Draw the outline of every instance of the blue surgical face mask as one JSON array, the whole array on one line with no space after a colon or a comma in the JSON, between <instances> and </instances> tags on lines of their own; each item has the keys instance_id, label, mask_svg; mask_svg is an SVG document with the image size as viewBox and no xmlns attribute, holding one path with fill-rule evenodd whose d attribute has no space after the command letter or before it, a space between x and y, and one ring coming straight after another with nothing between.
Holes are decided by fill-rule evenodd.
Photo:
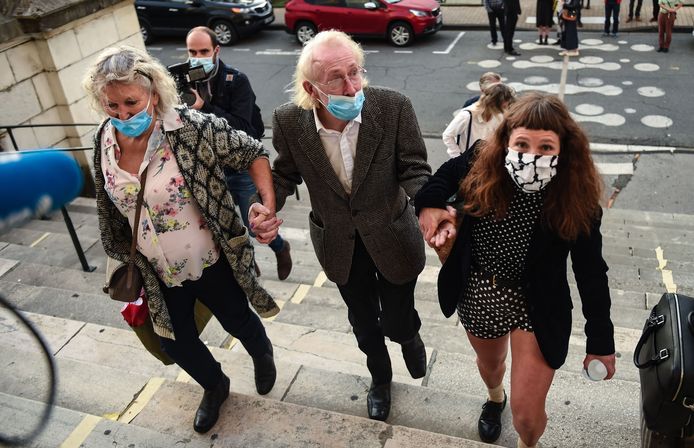
<instances>
[{"instance_id":1,"label":"blue surgical face mask","mask_svg":"<svg viewBox=\"0 0 694 448\"><path fill-rule=\"evenodd\" d=\"M213 62L213 57L201 58L189 57L189 63L191 68L202 66L206 74L210 74L214 70L216 65L214 61Z\"/></svg>"},{"instance_id":2,"label":"blue surgical face mask","mask_svg":"<svg viewBox=\"0 0 694 448\"><path fill-rule=\"evenodd\" d=\"M147 104L144 109L126 120L122 120L114 117L110 118L112 125L120 132L126 136L132 138L137 137L144 133L149 127L153 118L148 112L151 99L151 92Z\"/></svg>"},{"instance_id":3,"label":"blue surgical face mask","mask_svg":"<svg viewBox=\"0 0 694 448\"><path fill-rule=\"evenodd\" d=\"M349 121L355 119L360 114L365 98L363 90L359 90L353 97L338 95L333 95L325 94L324 92L314 85L319 91L328 97L328 104L321 102L332 115L340 120Z\"/></svg>"}]
</instances>

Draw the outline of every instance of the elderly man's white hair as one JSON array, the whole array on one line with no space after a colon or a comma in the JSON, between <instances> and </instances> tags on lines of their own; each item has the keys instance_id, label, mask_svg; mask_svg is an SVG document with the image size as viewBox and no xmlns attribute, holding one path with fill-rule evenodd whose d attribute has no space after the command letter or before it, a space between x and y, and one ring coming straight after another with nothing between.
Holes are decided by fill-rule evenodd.
<instances>
[{"instance_id":1,"label":"elderly man's white hair","mask_svg":"<svg viewBox=\"0 0 694 448\"><path fill-rule=\"evenodd\" d=\"M357 64L361 67L364 63L364 54L360 45L355 42L346 34L340 31L332 30L320 32L304 46L298 60L294 76L293 87L291 90L293 103L303 109L310 110L316 107L318 101L312 97L303 87L304 81L315 81L319 74L315 72L315 61L314 54L316 49L325 45L332 47L345 46L353 51ZM364 87L369 83L365 77L362 82L362 87Z\"/></svg>"}]
</instances>

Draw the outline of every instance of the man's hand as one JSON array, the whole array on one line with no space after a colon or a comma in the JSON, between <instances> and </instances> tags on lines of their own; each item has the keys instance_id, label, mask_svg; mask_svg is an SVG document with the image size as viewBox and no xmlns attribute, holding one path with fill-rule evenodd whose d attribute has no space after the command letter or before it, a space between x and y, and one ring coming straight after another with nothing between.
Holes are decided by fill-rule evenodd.
<instances>
[{"instance_id":1,"label":"man's hand","mask_svg":"<svg viewBox=\"0 0 694 448\"><path fill-rule=\"evenodd\" d=\"M419 214L419 221L420 229L425 240L430 247L440 247L449 238L455 237L456 233L456 221L457 211L448 205L446 209L432 208L423 208Z\"/></svg>"},{"instance_id":2,"label":"man's hand","mask_svg":"<svg viewBox=\"0 0 694 448\"><path fill-rule=\"evenodd\" d=\"M256 202L249 206L248 217L250 229L255 235L257 241L263 244L269 244L278 236L279 228L283 221L277 217L272 211L260 203Z\"/></svg>"},{"instance_id":3,"label":"man's hand","mask_svg":"<svg viewBox=\"0 0 694 448\"><path fill-rule=\"evenodd\" d=\"M203 107L204 103L204 100L203 100L195 89L191 88L189 91L195 95L196 99L194 104L190 106L192 109L199 110Z\"/></svg>"}]
</instances>

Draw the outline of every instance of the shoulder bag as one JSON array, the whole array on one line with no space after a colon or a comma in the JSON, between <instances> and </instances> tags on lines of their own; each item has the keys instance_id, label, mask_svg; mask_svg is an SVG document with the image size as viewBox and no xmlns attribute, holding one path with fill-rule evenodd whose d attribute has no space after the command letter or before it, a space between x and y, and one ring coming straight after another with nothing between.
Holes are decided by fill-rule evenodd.
<instances>
[{"instance_id":1,"label":"shoulder bag","mask_svg":"<svg viewBox=\"0 0 694 448\"><path fill-rule=\"evenodd\" d=\"M137 240L137 232L141 211L148 167L146 167L141 174L141 185L136 202L136 207L129 261L119 263L107 277L107 283L104 289L114 301L131 302L138 299L143 284L143 280L141 272L135 265L135 256Z\"/></svg>"}]
</instances>

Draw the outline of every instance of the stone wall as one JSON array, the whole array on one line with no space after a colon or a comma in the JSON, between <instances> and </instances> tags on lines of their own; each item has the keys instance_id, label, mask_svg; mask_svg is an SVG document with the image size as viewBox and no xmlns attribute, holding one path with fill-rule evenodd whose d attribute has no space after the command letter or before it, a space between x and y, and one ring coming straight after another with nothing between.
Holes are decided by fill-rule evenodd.
<instances>
[{"instance_id":1,"label":"stone wall","mask_svg":"<svg viewBox=\"0 0 694 448\"><path fill-rule=\"evenodd\" d=\"M100 51L109 46L125 44L144 49L134 6L134 0L113 1L111 5L86 15L53 28L25 34L0 44L0 125L56 123L72 124L79 123L96 123L100 119L90 108L81 84L84 73ZM14 129L13 134L20 149L55 147L73 147L90 146L94 127L69 125L64 127ZM91 151L74 153L87 177L89 185L91 178L90 171ZM4 150L11 150L13 146L5 130L0 129L0 142ZM85 11L86 0L71 0ZM22 28L27 28L21 20Z\"/></svg>"}]
</instances>

